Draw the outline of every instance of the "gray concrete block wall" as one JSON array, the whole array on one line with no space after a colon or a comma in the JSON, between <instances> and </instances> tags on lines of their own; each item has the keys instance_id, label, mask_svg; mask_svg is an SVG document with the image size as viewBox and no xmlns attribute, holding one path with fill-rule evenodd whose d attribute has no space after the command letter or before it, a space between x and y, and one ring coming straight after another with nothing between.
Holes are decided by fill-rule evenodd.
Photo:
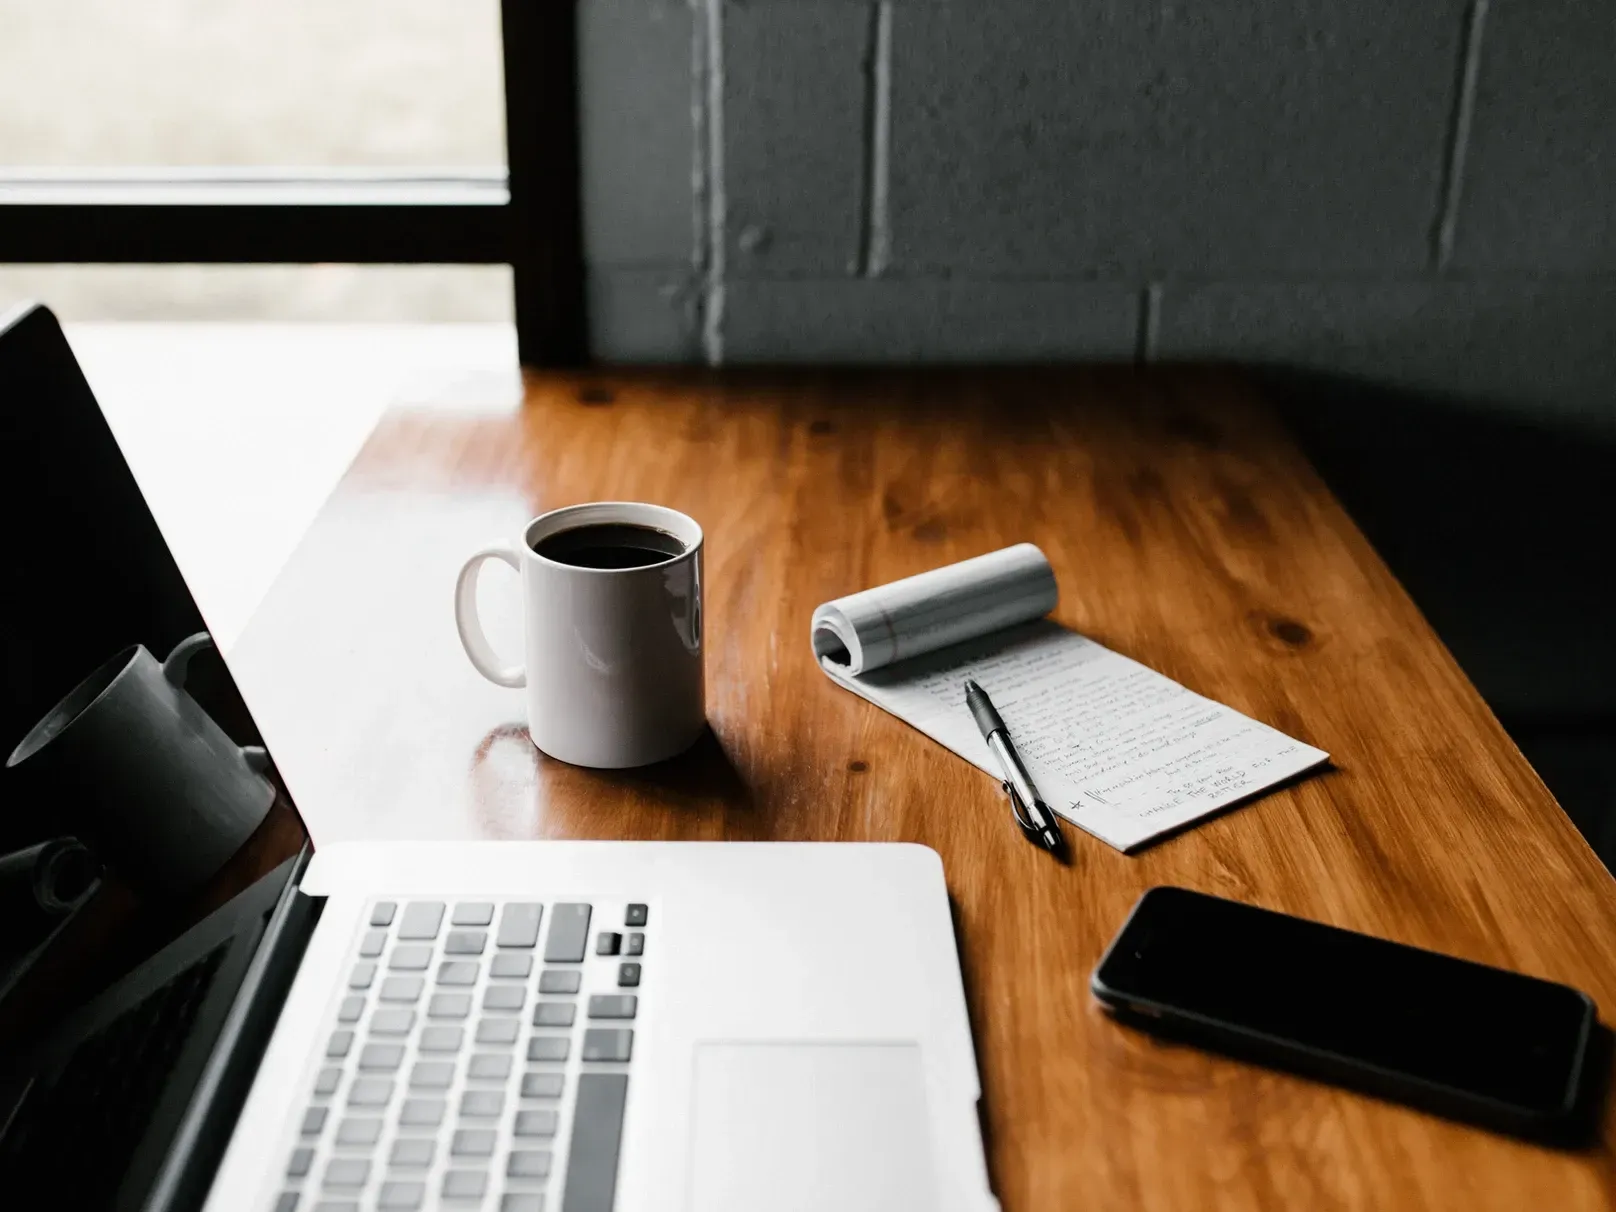
<instances>
[{"instance_id":1,"label":"gray concrete block wall","mask_svg":"<svg viewBox=\"0 0 1616 1212\"><path fill-rule=\"evenodd\" d=\"M1610 414L1616 393L1616 278L1594 277L1571 279L1501 277L1452 280L1434 277L1423 281L1168 284L1161 296L1154 351L1163 360L1231 360L1329 372L1399 390L1466 401L1501 412L1518 409L1568 423Z\"/></svg>"},{"instance_id":2,"label":"gray concrete block wall","mask_svg":"<svg viewBox=\"0 0 1616 1212\"><path fill-rule=\"evenodd\" d=\"M1467 271L1550 271L1569 275L1616 270L1616 6L1606 0L1567 3L1563 0L1495 0L1485 18L1475 100L1475 121L1467 148L1454 266Z\"/></svg>"},{"instance_id":3,"label":"gray concrete block wall","mask_svg":"<svg viewBox=\"0 0 1616 1212\"><path fill-rule=\"evenodd\" d=\"M590 337L595 353L603 359L640 362L680 362L699 358L699 278L693 244L698 230L691 189L700 176L692 158L704 109L692 92L697 15L684 0L579 0L580 164Z\"/></svg>"},{"instance_id":4,"label":"gray concrete block wall","mask_svg":"<svg viewBox=\"0 0 1616 1212\"><path fill-rule=\"evenodd\" d=\"M1311 370L1615 428L1616 251L1616 7L1606 0L1084 0L579 0L586 228L593 349L601 360L854 363L1227 359Z\"/></svg>"},{"instance_id":5,"label":"gray concrete block wall","mask_svg":"<svg viewBox=\"0 0 1616 1212\"><path fill-rule=\"evenodd\" d=\"M831 278L858 273L865 199L866 64L870 21L864 6L853 3L787 3L781 4L727 4L722 7L723 75L722 115L725 265L731 277L816 275Z\"/></svg>"},{"instance_id":6,"label":"gray concrete block wall","mask_svg":"<svg viewBox=\"0 0 1616 1212\"><path fill-rule=\"evenodd\" d=\"M1138 320L1138 293L1123 283L1080 281L974 281L966 279L803 279L733 280L725 291L724 355L735 363L870 364L1037 362L1069 360L1128 361L1135 355Z\"/></svg>"},{"instance_id":7,"label":"gray concrete block wall","mask_svg":"<svg viewBox=\"0 0 1616 1212\"><path fill-rule=\"evenodd\" d=\"M996 274L1096 274L1385 272L1423 268L1438 191L1463 0L1218 0L1148 5L1134 0L998 0L994 3L897 4L893 31L891 189L893 266L900 269Z\"/></svg>"}]
</instances>

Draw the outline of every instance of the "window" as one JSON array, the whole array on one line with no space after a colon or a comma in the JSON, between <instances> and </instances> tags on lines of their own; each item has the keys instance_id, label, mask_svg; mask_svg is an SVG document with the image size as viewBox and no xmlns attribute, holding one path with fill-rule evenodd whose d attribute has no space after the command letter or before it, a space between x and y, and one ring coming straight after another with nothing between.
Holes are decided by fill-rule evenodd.
<instances>
[{"instance_id":1,"label":"window","mask_svg":"<svg viewBox=\"0 0 1616 1212\"><path fill-rule=\"evenodd\" d=\"M367 320L390 290L433 301L429 319L463 305L469 318L490 318L489 291L510 290L524 362L570 362L582 355L582 274L578 243L573 10L566 0L148 0L0 0L0 265L0 290L46 281L67 299L109 301L135 290L137 264L169 264L153 281L172 283L181 298L222 301L224 315L251 313L254 290L268 292L276 319L302 315L314 300L344 300ZM236 269L238 265L321 265L318 271ZM453 269L359 270L358 266L445 266Z\"/></svg>"}]
</instances>

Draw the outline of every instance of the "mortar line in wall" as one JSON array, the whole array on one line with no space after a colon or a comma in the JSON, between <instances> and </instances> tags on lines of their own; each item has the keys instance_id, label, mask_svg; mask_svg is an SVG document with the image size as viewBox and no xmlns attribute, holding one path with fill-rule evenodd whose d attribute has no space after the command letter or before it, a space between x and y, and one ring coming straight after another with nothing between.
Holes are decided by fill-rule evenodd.
<instances>
[{"instance_id":1,"label":"mortar line in wall","mask_svg":"<svg viewBox=\"0 0 1616 1212\"><path fill-rule=\"evenodd\" d=\"M723 146L724 116L723 106L724 76L722 33L722 0L705 0L705 101L706 123L705 189L707 229L702 297L702 351L707 364L717 366L723 363L723 327L727 200L725 188Z\"/></svg>"},{"instance_id":2,"label":"mortar line in wall","mask_svg":"<svg viewBox=\"0 0 1616 1212\"><path fill-rule=\"evenodd\" d=\"M709 255L707 243L709 220L707 145L708 135L707 90L707 47L704 21L700 20L702 5L695 0L690 0L693 14L691 32L691 92L690 97L692 137L690 184L692 192L691 226L692 230L691 270L699 278L704 277Z\"/></svg>"},{"instance_id":3,"label":"mortar line in wall","mask_svg":"<svg viewBox=\"0 0 1616 1212\"><path fill-rule=\"evenodd\" d=\"M866 117L863 172L865 191L861 213L860 238L856 268L859 277L876 277L884 273L890 261L888 194L890 166L890 94L892 15L890 0L878 0L870 6L866 66Z\"/></svg>"},{"instance_id":4,"label":"mortar line in wall","mask_svg":"<svg viewBox=\"0 0 1616 1212\"><path fill-rule=\"evenodd\" d=\"M690 57L691 61L691 85L690 98L692 137L690 178L691 194L691 229L690 280L684 314L685 334L696 349L701 349L706 324L707 302L706 278L709 255L707 236L709 221L707 145L708 136L706 35L699 0L688 0L692 12Z\"/></svg>"},{"instance_id":5,"label":"mortar line in wall","mask_svg":"<svg viewBox=\"0 0 1616 1212\"><path fill-rule=\"evenodd\" d=\"M1142 365L1154 361L1157 355L1162 289L1162 283L1153 282L1146 285L1140 293L1136 335L1135 362Z\"/></svg>"},{"instance_id":6,"label":"mortar line in wall","mask_svg":"<svg viewBox=\"0 0 1616 1212\"><path fill-rule=\"evenodd\" d=\"M1484 27L1491 0L1473 0L1465 14L1460 39L1461 47L1439 197L1439 210L1432 237L1432 262L1434 269L1441 271L1451 263L1455 245L1465 166L1476 101Z\"/></svg>"}]
</instances>

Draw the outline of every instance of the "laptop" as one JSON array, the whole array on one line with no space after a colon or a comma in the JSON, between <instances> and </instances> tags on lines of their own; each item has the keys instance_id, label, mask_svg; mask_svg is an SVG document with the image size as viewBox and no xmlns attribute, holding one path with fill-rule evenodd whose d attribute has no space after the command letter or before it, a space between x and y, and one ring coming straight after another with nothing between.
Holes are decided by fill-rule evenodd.
<instances>
[{"instance_id":1,"label":"laptop","mask_svg":"<svg viewBox=\"0 0 1616 1212\"><path fill-rule=\"evenodd\" d=\"M936 853L916 845L572 842L312 844L282 786L263 821L194 895L164 896L124 852L82 907L49 922L45 942L0 998L0 1189L8 1206L266 1212L444 1209L513 1212L961 1211L993 1208L978 1114L980 1090L943 871ZM137 642L160 656L207 628L55 319L34 306L0 320L0 494L7 537L1 755L109 655ZM0 771L0 852L67 835L119 808L30 776L26 762ZM186 687L235 745L262 743L220 657L203 652Z\"/></svg>"}]
</instances>

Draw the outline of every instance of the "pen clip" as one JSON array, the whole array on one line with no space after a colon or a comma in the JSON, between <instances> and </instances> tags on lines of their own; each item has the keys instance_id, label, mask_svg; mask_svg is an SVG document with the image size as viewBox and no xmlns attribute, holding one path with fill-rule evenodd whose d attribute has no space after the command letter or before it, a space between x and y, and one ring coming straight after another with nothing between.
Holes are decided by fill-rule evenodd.
<instances>
[{"instance_id":1,"label":"pen clip","mask_svg":"<svg viewBox=\"0 0 1616 1212\"><path fill-rule=\"evenodd\" d=\"M1039 829L1033 822L1027 812L1025 803L1009 781L1005 780L1000 784L1010 799L1015 820L1026 837L1035 843L1043 845Z\"/></svg>"}]
</instances>

